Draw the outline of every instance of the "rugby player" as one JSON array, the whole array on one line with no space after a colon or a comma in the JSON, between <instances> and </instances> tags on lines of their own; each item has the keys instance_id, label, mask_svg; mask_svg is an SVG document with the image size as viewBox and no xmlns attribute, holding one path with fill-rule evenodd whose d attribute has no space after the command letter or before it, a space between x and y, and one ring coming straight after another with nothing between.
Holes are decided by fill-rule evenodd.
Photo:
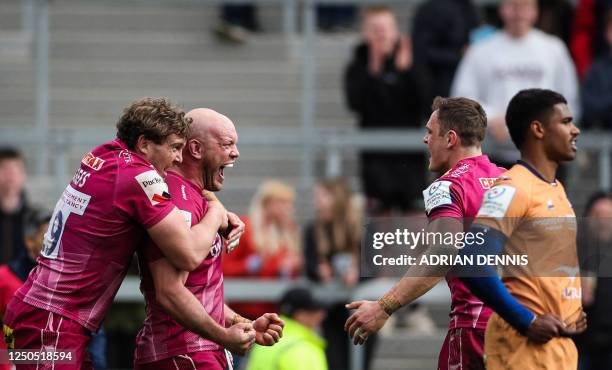
<instances>
[{"instance_id":1,"label":"rugby player","mask_svg":"<svg viewBox=\"0 0 612 370\"><path fill-rule=\"evenodd\" d=\"M484 111L478 102L465 98L446 98L436 97L432 107L433 112L426 126L427 132L424 139L430 153L429 171L444 173L423 192L428 223L427 232L447 232L460 233L470 226L468 218L474 217L480 207L483 194L504 170L489 161L488 157L482 154L481 146L485 137L487 117ZM348 319L345 326L355 344L362 344L369 335L378 331L386 322L392 313L402 306L412 302L435 286L445 275L452 296L449 330L439 355L438 369L451 369L459 368L484 369L483 358L484 331L491 312L480 300L473 296L458 278L447 273L451 266L435 266L427 267L421 266L417 268L412 267L398 283L378 301L355 301L346 306L350 309L358 309Z\"/></svg>"},{"instance_id":2,"label":"rugby player","mask_svg":"<svg viewBox=\"0 0 612 370\"><path fill-rule=\"evenodd\" d=\"M168 259L178 268L191 271L202 262L213 245L216 230L227 227L228 221L225 209L219 202L210 202L205 217L190 229L185 225L184 216L172 202L163 178L168 168L182 160L181 154L189 129L189 120L181 109L162 98L145 98L128 105L117 124L117 138L94 149L83 157L80 167L56 204L38 264L9 304L4 319L4 334L12 348L58 352L57 357L70 358L69 364L44 364L59 369L75 369L92 368L86 350L92 332L97 331L125 275L136 248L143 236L148 233ZM17 369L37 368L40 364L18 365Z\"/></svg>"},{"instance_id":3,"label":"rugby player","mask_svg":"<svg viewBox=\"0 0 612 370\"><path fill-rule=\"evenodd\" d=\"M241 317L224 304L222 258L223 240L215 231L216 237L210 253L200 266L191 272L176 269L151 241L145 242L138 252L142 279L141 286L146 302L146 319L137 339L135 369L191 369L224 370L231 364L231 356L226 357L224 348L244 356L255 340L259 345L272 345L279 340L284 323L276 314L268 313L256 320L255 331L249 320ZM190 136L183 151L183 162L169 171L166 180L172 197L190 225L197 224L206 213L209 202L203 195L203 190L220 191L224 183L224 167L233 165L240 155L237 146L238 137L234 125L230 119L210 109L200 108L189 112L186 116L192 119Z\"/></svg>"},{"instance_id":4,"label":"rugby player","mask_svg":"<svg viewBox=\"0 0 612 370\"><path fill-rule=\"evenodd\" d=\"M577 350L570 336L586 330L586 316L582 310L576 246L576 231L575 214L562 185L555 176L559 163L575 159L577 149L576 140L581 131L574 125L572 115L563 96L550 90L540 89L527 89L519 92L510 101L505 117L511 138L521 154L521 160L501 176L486 194L471 231L484 233L484 244L467 243L462 253L469 255L498 255L503 251L509 255L528 255L530 265L512 267L512 273L505 273L500 281L492 265L472 266L470 271L482 277L461 276L472 292L495 311L489 321L485 338L486 369L545 369L577 369Z\"/></svg>"}]
</instances>

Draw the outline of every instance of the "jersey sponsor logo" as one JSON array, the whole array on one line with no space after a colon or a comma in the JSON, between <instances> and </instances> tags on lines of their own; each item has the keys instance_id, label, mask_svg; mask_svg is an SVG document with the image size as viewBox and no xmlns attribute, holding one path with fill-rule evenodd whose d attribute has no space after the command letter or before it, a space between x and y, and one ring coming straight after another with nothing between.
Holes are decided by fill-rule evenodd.
<instances>
[{"instance_id":1,"label":"jersey sponsor logo","mask_svg":"<svg viewBox=\"0 0 612 370\"><path fill-rule=\"evenodd\" d=\"M168 189L167 185L158 173L154 170L150 170L142 173L136 176L135 177L141 187L149 199L152 205L156 205L170 200L171 198Z\"/></svg>"},{"instance_id":2,"label":"jersey sponsor logo","mask_svg":"<svg viewBox=\"0 0 612 370\"><path fill-rule=\"evenodd\" d=\"M492 188L494 186L496 179L497 178L480 178L478 179L480 183L482 188L485 190Z\"/></svg>"},{"instance_id":3,"label":"jersey sponsor logo","mask_svg":"<svg viewBox=\"0 0 612 370\"><path fill-rule=\"evenodd\" d=\"M156 194L153 195L153 200L159 203L161 203L165 201L169 201L171 198L169 193L165 192L163 192L162 195Z\"/></svg>"},{"instance_id":4,"label":"jersey sponsor logo","mask_svg":"<svg viewBox=\"0 0 612 370\"><path fill-rule=\"evenodd\" d=\"M478 213L478 216L489 217L503 217L506 213L510 205L516 191L515 187L504 185L500 185L492 188L487 191L484 196L482 205Z\"/></svg>"},{"instance_id":5,"label":"jersey sponsor logo","mask_svg":"<svg viewBox=\"0 0 612 370\"><path fill-rule=\"evenodd\" d=\"M104 160L100 158L95 156L90 152L83 157L83 158L81 162L88 167L96 171L100 170L104 164L105 162Z\"/></svg>"},{"instance_id":6,"label":"jersey sponsor logo","mask_svg":"<svg viewBox=\"0 0 612 370\"><path fill-rule=\"evenodd\" d=\"M562 297L567 300L577 300L582 298L581 291L581 289L576 287L567 287L563 289L562 293Z\"/></svg>"},{"instance_id":7,"label":"jersey sponsor logo","mask_svg":"<svg viewBox=\"0 0 612 370\"><path fill-rule=\"evenodd\" d=\"M443 205L452 204L452 198L450 192L450 187L452 183L449 181L436 181L427 188L423 193L425 205L426 212L428 213L435 208Z\"/></svg>"},{"instance_id":8,"label":"jersey sponsor logo","mask_svg":"<svg viewBox=\"0 0 612 370\"><path fill-rule=\"evenodd\" d=\"M456 178L460 176L468 171L470 166L468 163L464 163L459 167L451 172L450 176L454 178Z\"/></svg>"},{"instance_id":9,"label":"jersey sponsor logo","mask_svg":"<svg viewBox=\"0 0 612 370\"><path fill-rule=\"evenodd\" d=\"M123 159L125 163L129 163L133 161L131 153L126 149L123 149L119 154L119 158Z\"/></svg>"},{"instance_id":10,"label":"jersey sponsor logo","mask_svg":"<svg viewBox=\"0 0 612 370\"><path fill-rule=\"evenodd\" d=\"M92 174L88 172L83 170L84 169L79 168L73 177L72 182L76 186L80 188L84 186L86 182L91 175Z\"/></svg>"},{"instance_id":11,"label":"jersey sponsor logo","mask_svg":"<svg viewBox=\"0 0 612 370\"><path fill-rule=\"evenodd\" d=\"M181 193L184 200L188 200L187 198L186 191L186 187L183 183L183 185L181 185Z\"/></svg>"},{"instance_id":12,"label":"jersey sponsor logo","mask_svg":"<svg viewBox=\"0 0 612 370\"><path fill-rule=\"evenodd\" d=\"M571 283L574 283L576 278L579 275L580 269L579 267L565 266L561 266L556 269L553 271L558 271L567 274L568 278L570 279Z\"/></svg>"},{"instance_id":13,"label":"jersey sponsor logo","mask_svg":"<svg viewBox=\"0 0 612 370\"><path fill-rule=\"evenodd\" d=\"M72 186L68 185L61 196L56 205L48 228L45 234L42 251L42 255L48 258L54 259L58 256L61 245L61 241L65 227L69 217L73 214L82 216L87 208L91 198L91 196L75 190Z\"/></svg>"},{"instance_id":14,"label":"jersey sponsor logo","mask_svg":"<svg viewBox=\"0 0 612 370\"><path fill-rule=\"evenodd\" d=\"M215 258L219 256L222 250L223 243L221 237L217 234L214 242L210 251L210 257Z\"/></svg>"}]
</instances>

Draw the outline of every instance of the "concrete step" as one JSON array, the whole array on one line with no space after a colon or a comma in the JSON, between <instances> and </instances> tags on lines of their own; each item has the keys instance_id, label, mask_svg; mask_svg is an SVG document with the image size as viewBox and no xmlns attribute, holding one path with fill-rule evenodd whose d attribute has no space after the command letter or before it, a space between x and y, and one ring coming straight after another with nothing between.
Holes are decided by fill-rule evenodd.
<instances>
[{"instance_id":1,"label":"concrete step","mask_svg":"<svg viewBox=\"0 0 612 370\"><path fill-rule=\"evenodd\" d=\"M3 32L8 30L12 31L16 31L20 30L22 25L21 22L22 7L21 6L22 2L19 0L3 0L0 4L0 28Z\"/></svg>"},{"instance_id":2,"label":"concrete step","mask_svg":"<svg viewBox=\"0 0 612 370\"><path fill-rule=\"evenodd\" d=\"M89 123L93 126L106 126L109 120L115 121L127 103L144 96L167 96L187 109L204 106L212 107L221 112L225 112L230 118L239 117L249 117L241 121L246 124L253 121L261 125L267 125L271 123L262 118L278 118L284 120L287 127L299 127L301 107L300 96L276 96L264 98L257 91L237 93L233 96L221 97L208 90L183 89L179 91L165 89L132 89L128 90L110 89L103 91L91 89L74 90L67 95L52 88L50 100L51 121L57 122L55 117L72 118L68 120L59 120L58 124L62 127L73 127L69 124L83 125ZM25 93L16 89L10 89L0 92L0 117L32 115L35 113L34 92ZM317 116L339 122L353 122L338 95L334 100L334 94L330 94L330 98L326 101L323 93L316 105Z\"/></svg>"},{"instance_id":3,"label":"concrete step","mask_svg":"<svg viewBox=\"0 0 612 370\"><path fill-rule=\"evenodd\" d=\"M108 4L91 1L80 2L76 0L60 0L54 2L50 9L50 14L52 18L52 27L61 30L80 30L84 29L99 30L108 29L150 31L160 30L165 31L184 30L205 31L219 23L218 5L204 2L175 1L171 2L151 2L144 6L138 2L112 2L110 6ZM280 4L258 5L257 16L264 30L278 31L281 27L282 13Z\"/></svg>"},{"instance_id":4,"label":"concrete step","mask_svg":"<svg viewBox=\"0 0 612 370\"><path fill-rule=\"evenodd\" d=\"M441 330L431 335L421 334L412 334L407 332L397 331L390 337L381 336L378 343L372 368L377 370L414 369L414 370L435 369L437 365L437 359L439 351L446 334L446 330Z\"/></svg>"},{"instance_id":5,"label":"concrete step","mask_svg":"<svg viewBox=\"0 0 612 370\"><path fill-rule=\"evenodd\" d=\"M243 64L234 68L229 67L220 69L201 62L195 70L188 70L171 68L167 65L162 66L158 69L143 69L129 70L118 68L110 70L98 69L90 66L86 69L82 68L70 70L52 62L50 72L50 86L62 88L68 87L77 88L130 88L136 86L144 88L156 88L168 86L178 86L188 88L204 87L210 89L240 88L249 86L264 90L271 89L292 89L301 94L301 66L292 64L279 64L277 69L256 70L252 64ZM6 88L13 87L26 87L33 88L36 83L36 76L32 66L9 66L9 63L0 63L0 87ZM315 87L320 91L342 91L341 73L337 71L317 73Z\"/></svg>"}]
</instances>

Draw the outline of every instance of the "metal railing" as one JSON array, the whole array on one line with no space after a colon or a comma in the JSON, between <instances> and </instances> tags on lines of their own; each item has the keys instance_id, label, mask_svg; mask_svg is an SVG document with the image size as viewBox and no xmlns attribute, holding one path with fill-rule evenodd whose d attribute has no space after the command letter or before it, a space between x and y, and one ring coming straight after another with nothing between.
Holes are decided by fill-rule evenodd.
<instances>
[{"instance_id":1,"label":"metal railing","mask_svg":"<svg viewBox=\"0 0 612 370\"><path fill-rule=\"evenodd\" d=\"M276 129L243 130L239 133L241 146L255 146L282 145L302 148L301 183L308 188L314 181L314 165L317 154L324 151L326 175L344 175L341 158L344 152L357 149L401 150L422 152L426 149L422 143L423 130L384 130L367 132L315 129L316 81L315 77L317 57L315 52L316 36L316 16L315 5L320 4L343 4L397 3L407 4L404 0L255 0L254 3L276 3L282 6L282 28L288 42L297 38L298 11L301 7L302 46L299 54L302 58L300 128L281 132ZM49 128L49 0L23 0L22 27L24 32L33 33L36 67L36 131L24 133L20 127L0 127L0 143L15 145L36 144L37 148L36 174L50 174L45 165L48 157L54 158L54 189L59 194L65 185L65 179L73 169L68 164L68 149L73 145L95 145L105 141L115 134L112 130L87 129L71 130L58 130ZM234 280L226 279L226 296L229 301L235 298L277 301L281 292L289 286L290 282L272 281ZM610 190L612 161L610 157L612 136L608 134L586 133L579 138L579 147L598 152L599 187ZM392 282L375 280L369 285L361 285L353 290L340 289L336 286L318 287L314 291L323 298L377 298L391 286ZM126 279L117 296L117 301L132 301L141 299L137 288L138 280ZM425 302L441 303L448 295L444 286L439 286L421 299ZM353 347L351 369L356 370L363 368L362 347ZM243 0L182 0L188 2L210 5L225 2L245 3ZM495 3L499 0L480 0L478 4ZM421 0L410 0L410 4L417 5ZM171 0L157 0L165 4Z\"/></svg>"},{"instance_id":2,"label":"metal railing","mask_svg":"<svg viewBox=\"0 0 612 370\"><path fill-rule=\"evenodd\" d=\"M299 280L295 281L283 280L232 278L225 278L224 283L224 298L226 302L247 302L251 301L266 302L278 302L285 291L291 287L298 285L307 286L311 288L316 298L327 303L345 303L357 300L377 300L395 284L396 279L371 279L352 288L348 288L341 283L335 282L322 285L311 283L306 280ZM144 302L143 297L139 290L139 278L133 277L128 277L123 282L115 298L115 302ZM428 292L419 298L415 302L431 305L450 305L450 294L445 282L440 282ZM364 368L364 347L351 345L350 356L351 370L360 370Z\"/></svg>"}]
</instances>

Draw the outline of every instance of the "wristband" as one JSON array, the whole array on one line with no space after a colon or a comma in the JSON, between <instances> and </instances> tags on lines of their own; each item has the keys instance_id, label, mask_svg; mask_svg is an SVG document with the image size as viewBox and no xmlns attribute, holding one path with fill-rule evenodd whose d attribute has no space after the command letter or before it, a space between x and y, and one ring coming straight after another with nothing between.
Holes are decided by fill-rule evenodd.
<instances>
[{"instance_id":1,"label":"wristband","mask_svg":"<svg viewBox=\"0 0 612 370\"><path fill-rule=\"evenodd\" d=\"M389 316L390 316L401 307L401 304L395 297L392 293L387 293L377 301L385 313Z\"/></svg>"}]
</instances>

